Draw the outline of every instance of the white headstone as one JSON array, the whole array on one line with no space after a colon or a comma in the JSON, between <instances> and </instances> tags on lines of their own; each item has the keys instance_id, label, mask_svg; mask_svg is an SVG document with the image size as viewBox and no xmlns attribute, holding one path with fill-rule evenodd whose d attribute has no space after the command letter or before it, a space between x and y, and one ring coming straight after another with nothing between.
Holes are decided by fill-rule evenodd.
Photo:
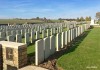
<instances>
[{"instance_id":1,"label":"white headstone","mask_svg":"<svg viewBox=\"0 0 100 70\"><path fill-rule=\"evenodd\" d=\"M35 65L39 65L40 63L44 61L44 43L43 39L36 41L35 44Z\"/></svg>"},{"instance_id":2,"label":"white headstone","mask_svg":"<svg viewBox=\"0 0 100 70\"><path fill-rule=\"evenodd\" d=\"M21 43L22 41L22 36L20 35L16 35L16 42Z\"/></svg>"},{"instance_id":3,"label":"white headstone","mask_svg":"<svg viewBox=\"0 0 100 70\"><path fill-rule=\"evenodd\" d=\"M61 35L61 48L64 48L65 44L65 32L62 32Z\"/></svg>"},{"instance_id":4,"label":"white headstone","mask_svg":"<svg viewBox=\"0 0 100 70\"><path fill-rule=\"evenodd\" d=\"M34 36L35 34L32 30L31 35L31 43L35 42L34 41Z\"/></svg>"},{"instance_id":5,"label":"white headstone","mask_svg":"<svg viewBox=\"0 0 100 70\"><path fill-rule=\"evenodd\" d=\"M25 33L25 44L29 45L30 44L30 40L29 33Z\"/></svg>"},{"instance_id":6,"label":"white headstone","mask_svg":"<svg viewBox=\"0 0 100 70\"><path fill-rule=\"evenodd\" d=\"M7 36L7 41L11 41L14 42L15 41L15 37L11 35Z\"/></svg>"},{"instance_id":7,"label":"white headstone","mask_svg":"<svg viewBox=\"0 0 100 70\"><path fill-rule=\"evenodd\" d=\"M44 53L45 55L44 54L46 60L50 55L50 37L46 37L45 39L44 37Z\"/></svg>"},{"instance_id":8,"label":"white headstone","mask_svg":"<svg viewBox=\"0 0 100 70\"><path fill-rule=\"evenodd\" d=\"M50 53L51 55L55 53L56 49L56 40L55 36L51 35L53 36L50 36Z\"/></svg>"},{"instance_id":9,"label":"white headstone","mask_svg":"<svg viewBox=\"0 0 100 70\"><path fill-rule=\"evenodd\" d=\"M59 32L56 36L56 49L58 52L61 48L61 34Z\"/></svg>"}]
</instances>

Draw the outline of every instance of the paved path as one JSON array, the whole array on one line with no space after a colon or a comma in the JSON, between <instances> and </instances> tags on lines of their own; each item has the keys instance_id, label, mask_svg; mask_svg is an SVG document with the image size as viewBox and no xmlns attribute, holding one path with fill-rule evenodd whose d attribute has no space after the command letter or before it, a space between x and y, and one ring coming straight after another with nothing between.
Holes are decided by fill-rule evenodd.
<instances>
[{"instance_id":1,"label":"paved path","mask_svg":"<svg viewBox=\"0 0 100 70\"><path fill-rule=\"evenodd\" d=\"M20 69L18 70L49 70L41 67L33 66L29 65L31 66L27 66Z\"/></svg>"}]
</instances>

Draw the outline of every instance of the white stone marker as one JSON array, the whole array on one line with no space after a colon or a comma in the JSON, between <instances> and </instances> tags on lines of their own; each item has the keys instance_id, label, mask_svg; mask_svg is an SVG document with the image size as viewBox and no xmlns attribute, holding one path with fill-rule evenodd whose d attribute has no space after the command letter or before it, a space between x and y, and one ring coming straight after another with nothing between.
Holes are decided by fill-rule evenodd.
<instances>
[{"instance_id":1,"label":"white stone marker","mask_svg":"<svg viewBox=\"0 0 100 70\"><path fill-rule=\"evenodd\" d=\"M21 30L16 30L16 34L20 34L19 35L21 34Z\"/></svg>"},{"instance_id":2,"label":"white stone marker","mask_svg":"<svg viewBox=\"0 0 100 70\"><path fill-rule=\"evenodd\" d=\"M22 29L21 32L22 37L24 37L25 32L26 31Z\"/></svg>"},{"instance_id":3,"label":"white stone marker","mask_svg":"<svg viewBox=\"0 0 100 70\"><path fill-rule=\"evenodd\" d=\"M51 27L50 31L51 29L51 37L53 34L53 29Z\"/></svg>"},{"instance_id":4,"label":"white stone marker","mask_svg":"<svg viewBox=\"0 0 100 70\"><path fill-rule=\"evenodd\" d=\"M57 29L53 28L53 34L56 34L56 30Z\"/></svg>"},{"instance_id":5,"label":"white stone marker","mask_svg":"<svg viewBox=\"0 0 100 70\"><path fill-rule=\"evenodd\" d=\"M16 42L21 43L22 41L22 36L20 35L16 35Z\"/></svg>"},{"instance_id":6,"label":"white stone marker","mask_svg":"<svg viewBox=\"0 0 100 70\"><path fill-rule=\"evenodd\" d=\"M65 44L67 47L68 41L68 31L66 31L65 34Z\"/></svg>"},{"instance_id":7,"label":"white stone marker","mask_svg":"<svg viewBox=\"0 0 100 70\"><path fill-rule=\"evenodd\" d=\"M30 44L30 40L29 33L25 33L25 44L29 45Z\"/></svg>"},{"instance_id":8,"label":"white stone marker","mask_svg":"<svg viewBox=\"0 0 100 70\"><path fill-rule=\"evenodd\" d=\"M59 32L56 36L56 51L59 51L61 48L61 34Z\"/></svg>"},{"instance_id":9,"label":"white stone marker","mask_svg":"<svg viewBox=\"0 0 100 70\"><path fill-rule=\"evenodd\" d=\"M45 38L46 36L45 30L42 30L42 38Z\"/></svg>"},{"instance_id":10,"label":"white stone marker","mask_svg":"<svg viewBox=\"0 0 100 70\"><path fill-rule=\"evenodd\" d=\"M35 42L34 41L34 36L35 34L32 30L31 35L31 43Z\"/></svg>"},{"instance_id":11,"label":"white stone marker","mask_svg":"<svg viewBox=\"0 0 100 70\"><path fill-rule=\"evenodd\" d=\"M74 27L72 30L72 41L74 38L75 32L74 31Z\"/></svg>"},{"instance_id":12,"label":"white stone marker","mask_svg":"<svg viewBox=\"0 0 100 70\"><path fill-rule=\"evenodd\" d=\"M16 31L14 29L12 32L11 30L11 36L12 34L15 38L16 36Z\"/></svg>"},{"instance_id":13,"label":"white stone marker","mask_svg":"<svg viewBox=\"0 0 100 70\"><path fill-rule=\"evenodd\" d=\"M7 36L11 35L11 31L6 31L6 36Z\"/></svg>"},{"instance_id":14,"label":"white stone marker","mask_svg":"<svg viewBox=\"0 0 100 70\"><path fill-rule=\"evenodd\" d=\"M44 61L44 43L43 39L36 41L35 44L35 65L39 65L40 63Z\"/></svg>"},{"instance_id":15,"label":"white stone marker","mask_svg":"<svg viewBox=\"0 0 100 70\"><path fill-rule=\"evenodd\" d=\"M76 37L76 28L74 28L74 40Z\"/></svg>"},{"instance_id":16,"label":"white stone marker","mask_svg":"<svg viewBox=\"0 0 100 70\"><path fill-rule=\"evenodd\" d=\"M76 27L76 37L78 37L78 27Z\"/></svg>"},{"instance_id":17,"label":"white stone marker","mask_svg":"<svg viewBox=\"0 0 100 70\"><path fill-rule=\"evenodd\" d=\"M70 30L71 32L70 39L72 42L72 29Z\"/></svg>"},{"instance_id":18,"label":"white stone marker","mask_svg":"<svg viewBox=\"0 0 100 70\"><path fill-rule=\"evenodd\" d=\"M50 55L54 54L56 51L56 40L55 36L51 35L53 36L50 36Z\"/></svg>"},{"instance_id":19,"label":"white stone marker","mask_svg":"<svg viewBox=\"0 0 100 70\"><path fill-rule=\"evenodd\" d=\"M51 30L47 29L47 37L51 36L50 35L50 31Z\"/></svg>"},{"instance_id":20,"label":"white stone marker","mask_svg":"<svg viewBox=\"0 0 100 70\"><path fill-rule=\"evenodd\" d=\"M50 55L50 37L46 37L45 39L44 37L44 54L46 60Z\"/></svg>"},{"instance_id":21,"label":"white stone marker","mask_svg":"<svg viewBox=\"0 0 100 70\"><path fill-rule=\"evenodd\" d=\"M40 34L39 31L36 31L36 40L40 38Z\"/></svg>"},{"instance_id":22,"label":"white stone marker","mask_svg":"<svg viewBox=\"0 0 100 70\"><path fill-rule=\"evenodd\" d=\"M28 29L25 29L25 33L28 33Z\"/></svg>"},{"instance_id":23,"label":"white stone marker","mask_svg":"<svg viewBox=\"0 0 100 70\"><path fill-rule=\"evenodd\" d=\"M8 36L7 37L7 41L11 41L14 42L15 41L14 37L15 38L14 36L10 35Z\"/></svg>"},{"instance_id":24,"label":"white stone marker","mask_svg":"<svg viewBox=\"0 0 100 70\"><path fill-rule=\"evenodd\" d=\"M6 37L6 33L4 32L0 32L0 38L3 38L5 41Z\"/></svg>"},{"instance_id":25,"label":"white stone marker","mask_svg":"<svg viewBox=\"0 0 100 70\"><path fill-rule=\"evenodd\" d=\"M71 35L69 34L71 34L69 29L68 31L68 43L70 43L71 39L70 40Z\"/></svg>"},{"instance_id":26,"label":"white stone marker","mask_svg":"<svg viewBox=\"0 0 100 70\"><path fill-rule=\"evenodd\" d=\"M56 33L59 33L59 28L57 26L56 30L57 28Z\"/></svg>"},{"instance_id":27,"label":"white stone marker","mask_svg":"<svg viewBox=\"0 0 100 70\"><path fill-rule=\"evenodd\" d=\"M78 37L80 34L80 27L78 27Z\"/></svg>"},{"instance_id":28,"label":"white stone marker","mask_svg":"<svg viewBox=\"0 0 100 70\"><path fill-rule=\"evenodd\" d=\"M65 32L62 32L61 35L61 48L64 48L65 44Z\"/></svg>"},{"instance_id":29,"label":"white stone marker","mask_svg":"<svg viewBox=\"0 0 100 70\"><path fill-rule=\"evenodd\" d=\"M31 33L31 29L29 27L28 32L30 35Z\"/></svg>"}]
</instances>

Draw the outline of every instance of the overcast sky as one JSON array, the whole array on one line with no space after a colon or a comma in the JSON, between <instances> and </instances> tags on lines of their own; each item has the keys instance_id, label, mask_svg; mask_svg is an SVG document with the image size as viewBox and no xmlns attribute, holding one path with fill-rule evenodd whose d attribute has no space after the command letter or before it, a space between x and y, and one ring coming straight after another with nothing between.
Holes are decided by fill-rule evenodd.
<instances>
[{"instance_id":1,"label":"overcast sky","mask_svg":"<svg viewBox=\"0 0 100 70\"><path fill-rule=\"evenodd\" d=\"M83 17L88 16L92 16L93 19L95 17L95 13L99 11L100 11L100 0L0 0L0 18L30 18L39 17L54 18L75 18L83 16Z\"/></svg>"}]
</instances>

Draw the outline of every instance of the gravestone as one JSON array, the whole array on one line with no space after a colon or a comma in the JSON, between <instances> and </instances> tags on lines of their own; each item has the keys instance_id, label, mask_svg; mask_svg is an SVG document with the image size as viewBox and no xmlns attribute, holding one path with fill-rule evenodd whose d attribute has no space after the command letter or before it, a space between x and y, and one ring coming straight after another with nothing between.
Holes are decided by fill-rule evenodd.
<instances>
[{"instance_id":1,"label":"gravestone","mask_svg":"<svg viewBox=\"0 0 100 70\"><path fill-rule=\"evenodd\" d=\"M72 42L72 28L70 31L70 39Z\"/></svg>"},{"instance_id":2,"label":"gravestone","mask_svg":"<svg viewBox=\"0 0 100 70\"><path fill-rule=\"evenodd\" d=\"M53 34L56 34L56 30L57 29L53 28Z\"/></svg>"},{"instance_id":3,"label":"gravestone","mask_svg":"<svg viewBox=\"0 0 100 70\"><path fill-rule=\"evenodd\" d=\"M35 44L35 65L39 65L40 63L44 61L44 43L43 39L36 41Z\"/></svg>"},{"instance_id":4,"label":"gravestone","mask_svg":"<svg viewBox=\"0 0 100 70\"><path fill-rule=\"evenodd\" d=\"M54 54L56 51L56 40L55 36L51 35L53 36L50 36L50 55Z\"/></svg>"},{"instance_id":5,"label":"gravestone","mask_svg":"<svg viewBox=\"0 0 100 70\"><path fill-rule=\"evenodd\" d=\"M31 29L29 27L28 32L30 35L31 33Z\"/></svg>"},{"instance_id":6,"label":"gravestone","mask_svg":"<svg viewBox=\"0 0 100 70\"><path fill-rule=\"evenodd\" d=\"M78 37L80 34L80 27L78 27Z\"/></svg>"},{"instance_id":7,"label":"gravestone","mask_svg":"<svg viewBox=\"0 0 100 70\"><path fill-rule=\"evenodd\" d=\"M29 45L30 44L30 40L29 33L25 33L25 44Z\"/></svg>"},{"instance_id":8,"label":"gravestone","mask_svg":"<svg viewBox=\"0 0 100 70\"><path fill-rule=\"evenodd\" d=\"M46 36L45 30L42 30L42 38L45 38Z\"/></svg>"},{"instance_id":9,"label":"gravestone","mask_svg":"<svg viewBox=\"0 0 100 70\"><path fill-rule=\"evenodd\" d=\"M11 36L12 34L15 38L16 36L16 32L17 31L13 30L11 32Z\"/></svg>"},{"instance_id":10,"label":"gravestone","mask_svg":"<svg viewBox=\"0 0 100 70\"><path fill-rule=\"evenodd\" d=\"M25 34L25 30L23 29L21 29L21 34L23 38Z\"/></svg>"},{"instance_id":11,"label":"gravestone","mask_svg":"<svg viewBox=\"0 0 100 70\"><path fill-rule=\"evenodd\" d=\"M40 38L40 34L39 31L36 31L36 40Z\"/></svg>"},{"instance_id":12,"label":"gravestone","mask_svg":"<svg viewBox=\"0 0 100 70\"><path fill-rule=\"evenodd\" d=\"M65 44L65 32L62 32L61 35L61 48L64 48Z\"/></svg>"},{"instance_id":13,"label":"gravestone","mask_svg":"<svg viewBox=\"0 0 100 70\"><path fill-rule=\"evenodd\" d=\"M17 34L16 37L16 42L21 43L22 41L22 36Z\"/></svg>"},{"instance_id":14,"label":"gravestone","mask_svg":"<svg viewBox=\"0 0 100 70\"><path fill-rule=\"evenodd\" d=\"M31 43L34 43L34 36L35 34L32 30L31 35Z\"/></svg>"},{"instance_id":15,"label":"gravestone","mask_svg":"<svg viewBox=\"0 0 100 70\"><path fill-rule=\"evenodd\" d=\"M0 32L0 38L3 38L5 41L6 37L6 33L4 32Z\"/></svg>"},{"instance_id":16,"label":"gravestone","mask_svg":"<svg viewBox=\"0 0 100 70\"><path fill-rule=\"evenodd\" d=\"M20 34L19 35L21 34L21 30L16 30L16 34Z\"/></svg>"},{"instance_id":17,"label":"gravestone","mask_svg":"<svg viewBox=\"0 0 100 70\"><path fill-rule=\"evenodd\" d=\"M46 37L45 39L44 37L44 56L46 60L50 55L50 37Z\"/></svg>"},{"instance_id":18,"label":"gravestone","mask_svg":"<svg viewBox=\"0 0 100 70\"><path fill-rule=\"evenodd\" d=\"M47 37L51 36L50 35L50 31L51 30L47 29Z\"/></svg>"},{"instance_id":19,"label":"gravestone","mask_svg":"<svg viewBox=\"0 0 100 70\"><path fill-rule=\"evenodd\" d=\"M76 37L78 37L78 27L76 27Z\"/></svg>"},{"instance_id":20,"label":"gravestone","mask_svg":"<svg viewBox=\"0 0 100 70\"><path fill-rule=\"evenodd\" d=\"M11 31L6 31L6 37L10 35L11 35Z\"/></svg>"},{"instance_id":21,"label":"gravestone","mask_svg":"<svg viewBox=\"0 0 100 70\"><path fill-rule=\"evenodd\" d=\"M68 31L66 31L65 34L65 44L67 47L68 39Z\"/></svg>"},{"instance_id":22,"label":"gravestone","mask_svg":"<svg viewBox=\"0 0 100 70\"><path fill-rule=\"evenodd\" d=\"M72 30L68 30L68 43L70 43L71 39L70 40L71 34L71 32L70 31Z\"/></svg>"},{"instance_id":23,"label":"gravestone","mask_svg":"<svg viewBox=\"0 0 100 70\"><path fill-rule=\"evenodd\" d=\"M51 27L50 31L51 29L51 37L53 34L53 29Z\"/></svg>"},{"instance_id":24,"label":"gravestone","mask_svg":"<svg viewBox=\"0 0 100 70\"><path fill-rule=\"evenodd\" d=\"M14 42L15 41L15 37L11 35L7 36L7 41L11 41Z\"/></svg>"},{"instance_id":25,"label":"gravestone","mask_svg":"<svg viewBox=\"0 0 100 70\"><path fill-rule=\"evenodd\" d=\"M56 36L56 51L59 51L61 48L61 34L59 32Z\"/></svg>"},{"instance_id":26,"label":"gravestone","mask_svg":"<svg viewBox=\"0 0 100 70\"><path fill-rule=\"evenodd\" d=\"M56 33L59 33L59 28L57 26L56 31Z\"/></svg>"}]
</instances>

